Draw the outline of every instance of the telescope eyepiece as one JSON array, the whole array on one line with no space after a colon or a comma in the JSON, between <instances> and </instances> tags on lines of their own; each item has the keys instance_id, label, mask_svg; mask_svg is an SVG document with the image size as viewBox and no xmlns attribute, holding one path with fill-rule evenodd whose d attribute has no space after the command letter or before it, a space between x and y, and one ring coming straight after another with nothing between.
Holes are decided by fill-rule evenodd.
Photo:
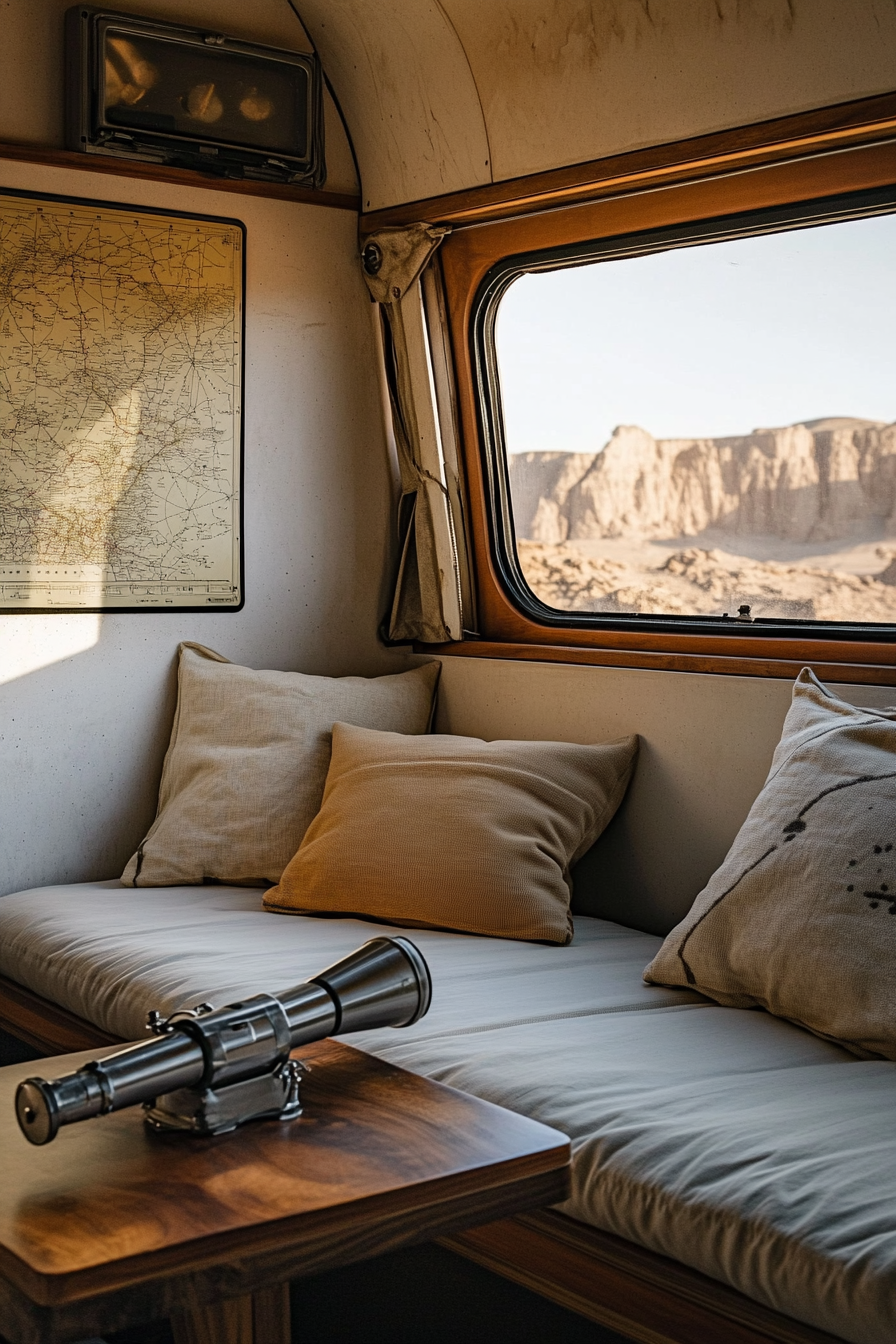
<instances>
[{"instance_id":1,"label":"telescope eyepiece","mask_svg":"<svg viewBox=\"0 0 896 1344\"><path fill-rule=\"evenodd\" d=\"M58 1134L59 1124L59 1112L52 1089L43 1079L31 1078L22 1082L17 1089L15 1100L16 1113L21 1130L30 1143L40 1146L49 1142Z\"/></svg>"}]
</instances>

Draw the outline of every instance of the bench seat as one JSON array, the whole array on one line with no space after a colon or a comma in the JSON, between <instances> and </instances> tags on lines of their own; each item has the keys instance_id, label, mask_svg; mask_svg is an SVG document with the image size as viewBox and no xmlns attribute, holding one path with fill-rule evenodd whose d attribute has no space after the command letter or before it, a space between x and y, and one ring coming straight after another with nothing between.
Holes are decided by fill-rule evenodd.
<instances>
[{"instance_id":1,"label":"bench seat","mask_svg":"<svg viewBox=\"0 0 896 1344\"><path fill-rule=\"evenodd\" d=\"M532 1116L571 1135L574 1153L573 1194L561 1210L573 1218L679 1261L785 1315L856 1344L891 1344L896 1313L896 1064L858 1060L842 1049L762 1012L719 1008L695 993L645 985L640 975L661 940L605 921L578 916L572 945L553 947L421 930L411 931L433 972L434 998L430 1014L412 1028L355 1034L351 1042L412 1070ZM285 917L262 912L258 890L217 886L133 890L108 882L44 888L0 898L0 974L123 1039L137 1038L149 1006L168 1011L205 999L220 1005L255 992L284 990L387 928L355 919Z\"/></svg>"}]
</instances>

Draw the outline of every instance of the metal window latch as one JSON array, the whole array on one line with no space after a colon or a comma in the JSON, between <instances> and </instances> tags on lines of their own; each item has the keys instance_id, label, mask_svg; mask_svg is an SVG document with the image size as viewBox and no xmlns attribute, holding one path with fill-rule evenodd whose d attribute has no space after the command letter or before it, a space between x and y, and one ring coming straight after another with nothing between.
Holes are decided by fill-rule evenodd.
<instances>
[{"instance_id":1,"label":"metal window latch","mask_svg":"<svg viewBox=\"0 0 896 1344\"><path fill-rule=\"evenodd\" d=\"M747 623L751 623L754 619L751 613L751 606L747 604L739 605L738 614L735 619L741 622Z\"/></svg>"}]
</instances>

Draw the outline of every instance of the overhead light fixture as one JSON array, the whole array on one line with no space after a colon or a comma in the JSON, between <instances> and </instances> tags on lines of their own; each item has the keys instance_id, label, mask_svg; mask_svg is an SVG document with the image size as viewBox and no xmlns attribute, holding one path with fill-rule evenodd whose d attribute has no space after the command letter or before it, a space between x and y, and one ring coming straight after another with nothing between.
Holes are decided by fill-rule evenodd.
<instances>
[{"instance_id":1,"label":"overhead light fixture","mask_svg":"<svg viewBox=\"0 0 896 1344\"><path fill-rule=\"evenodd\" d=\"M238 41L218 33L78 5L66 14L66 55L67 142L70 149L192 168L222 176L293 182L319 188L325 180L320 64L315 55L289 52Z\"/></svg>"}]
</instances>

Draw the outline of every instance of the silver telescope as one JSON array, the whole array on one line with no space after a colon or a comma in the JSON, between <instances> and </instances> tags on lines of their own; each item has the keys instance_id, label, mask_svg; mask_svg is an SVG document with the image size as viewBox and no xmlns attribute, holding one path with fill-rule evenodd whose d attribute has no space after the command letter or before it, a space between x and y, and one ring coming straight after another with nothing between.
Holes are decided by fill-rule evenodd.
<instances>
[{"instance_id":1,"label":"silver telescope","mask_svg":"<svg viewBox=\"0 0 896 1344\"><path fill-rule=\"evenodd\" d=\"M15 1105L20 1128L30 1142L38 1146L52 1141L61 1126L142 1103L146 1120L153 1128L207 1134L223 1133L251 1119L270 1118L289 1120L301 1114L299 1090L303 1065L289 1057L291 1050L324 1037L373 1028L410 1026L427 1012L431 998L431 979L425 960L413 943L403 937L378 937L309 980L275 997L261 994L216 1010L206 1003L165 1017L151 1011L146 1023L154 1038L125 1048L52 1082L30 1077L18 1086Z\"/></svg>"}]
</instances>

